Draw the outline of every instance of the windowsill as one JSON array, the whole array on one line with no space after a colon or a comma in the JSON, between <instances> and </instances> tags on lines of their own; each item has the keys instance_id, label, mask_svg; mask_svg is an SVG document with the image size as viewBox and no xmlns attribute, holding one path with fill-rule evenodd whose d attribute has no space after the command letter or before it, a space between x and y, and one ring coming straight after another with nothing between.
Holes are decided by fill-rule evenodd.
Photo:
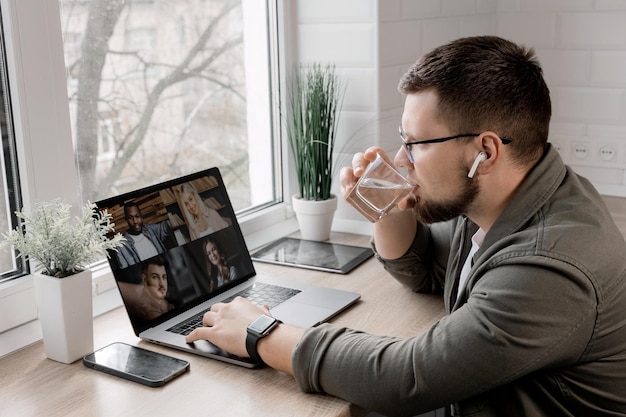
<instances>
[{"instance_id":1,"label":"windowsill","mask_svg":"<svg viewBox=\"0 0 626 417\"><path fill-rule=\"evenodd\" d=\"M9 323L0 322L7 330L0 333L0 357L39 341L42 337L40 326L37 317L37 308L34 295L33 281L31 275L2 285L0 289L0 317L12 317L17 324L13 326ZM93 287L94 291L93 306L94 317L105 313L122 305L122 301L108 266L93 271ZM246 243L250 251L255 249L298 230L297 222L294 217L265 226L252 231L252 227L246 224L242 224L242 230L245 236ZM371 234L372 228L370 222L335 219L333 226L333 231L357 234ZM9 298L18 300L8 303L3 303ZM19 317L15 317L16 311L20 312ZM19 302L19 308L15 307Z\"/></svg>"}]
</instances>

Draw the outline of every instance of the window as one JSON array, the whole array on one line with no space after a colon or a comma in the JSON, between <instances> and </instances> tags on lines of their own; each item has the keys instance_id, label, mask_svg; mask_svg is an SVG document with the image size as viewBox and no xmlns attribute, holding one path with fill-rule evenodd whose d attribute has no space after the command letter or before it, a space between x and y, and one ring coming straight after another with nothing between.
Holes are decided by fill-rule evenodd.
<instances>
[{"instance_id":1,"label":"window","mask_svg":"<svg viewBox=\"0 0 626 417\"><path fill-rule=\"evenodd\" d=\"M275 44L276 0L176 0L111 2L91 0L0 0L8 80L2 79L3 93L10 86L11 97L2 96L2 106L12 105L16 157L3 153L4 193L10 197L0 209L0 229L9 227L6 216L17 208L60 197L79 210L85 200L95 200L212 166L220 167L245 235L283 221L290 215L281 202L280 136L274 134L278 91ZM0 333L0 355L37 340L37 311L31 279L27 277L0 283ZM93 305L96 311L106 311L116 299L108 297L115 285L110 275L104 270L94 274L95 291L104 297ZM119 6L118 10L105 10L109 17L88 25L89 13L106 12L93 9L96 5ZM4 270L22 268L11 254L0 258ZM2 135L11 134L10 112L2 128ZM3 151L11 150L12 142L4 142Z\"/></svg>"},{"instance_id":2,"label":"window","mask_svg":"<svg viewBox=\"0 0 626 417\"><path fill-rule=\"evenodd\" d=\"M4 46L4 32L0 24L0 131L2 143L2 151L0 155L0 165L2 169L4 179L0 185L0 232L7 233L16 222L15 211L21 208L21 196L17 172L15 136L13 129L12 111L10 104L10 95L7 70L6 69L6 56ZM16 257L14 252L8 250L0 252L0 281L22 275L28 269L21 259Z\"/></svg>"},{"instance_id":3,"label":"window","mask_svg":"<svg viewBox=\"0 0 626 417\"><path fill-rule=\"evenodd\" d=\"M245 212L276 203L281 200L273 155L270 67L276 68L271 52L268 25L269 3L256 0L178 0L114 2L83 0L58 0L73 142L76 155L80 193L71 203L78 205L213 166L220 167L236 211ZM2 161L5 179L0 190L0 230L6 231L12 227L11 214L22 207L18 177L4 51L3 49L0 82L3 150ZM23 272L25 267L9 250L0 252L1 278L13 277ZM21 4L12 0L6 9L20 10ZM47 46L29 52L40 55ZM46 117L62 119L64 112ZM32 201L52 198L34 195ZM49 193L55 197L61 194L52 188ZM50 6L57 2L40 0Z\"/></svg>"},{"instance_id":4,"label":"window","mask_svg":"<svg viewBox=\"0 0 626 417\"><path fill-rule=\"evenodd\" d=\"M268 44L268 5L257 0L179 0L110 2L75 0L59 0L68 84L72 130L78 164L82 200L93 201L213 166L220 167L235 208L239 212L278 201L276 181L254 181L273 177L270 84L267 68L272 66ZM264 118L268 121L260 126L248 123L252 112L255 119ZM249 138L255 142L254 153L250 152Z\"/></svg>"}]
</instances>

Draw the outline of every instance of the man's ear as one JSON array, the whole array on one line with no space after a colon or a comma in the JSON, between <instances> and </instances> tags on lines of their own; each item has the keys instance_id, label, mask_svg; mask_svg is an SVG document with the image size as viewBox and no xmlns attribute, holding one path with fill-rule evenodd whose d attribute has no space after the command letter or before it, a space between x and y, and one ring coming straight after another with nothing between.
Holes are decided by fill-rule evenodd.
<instances>
[{"instance_id":1,"label":"man's ear","mask_svg":"<svg viewBox=\"0 0 626 417\"><path fill-rule=\"evenodd\" d=\"M502 154L504 145L498 135L491 131L485 131L477 138L475 144L476 146L474 151L478 151L479 153L472 166L476 165L476 169L473 174L477 171L480 164L482 167L481 172L489 172L492 168L494 163ZM483 156L479 155L483 154Z\"/></svg>"}]
</instances>

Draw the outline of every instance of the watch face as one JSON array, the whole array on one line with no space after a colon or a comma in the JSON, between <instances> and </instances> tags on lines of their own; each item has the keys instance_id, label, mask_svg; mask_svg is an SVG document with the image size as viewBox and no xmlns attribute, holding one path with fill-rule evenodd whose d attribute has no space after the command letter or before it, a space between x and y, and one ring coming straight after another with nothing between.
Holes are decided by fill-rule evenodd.
<instances>
[{"instance_id":1,"label":"watch face","mask_svg":"<svg viewBox=\"0 0 626 417\"><path fill-rule=\"evenodd\" d=\"M265 333L276 321L275 318L263 315L257 319L249 325L249 329L261 334Z\"/></svg>"}]
</instances>

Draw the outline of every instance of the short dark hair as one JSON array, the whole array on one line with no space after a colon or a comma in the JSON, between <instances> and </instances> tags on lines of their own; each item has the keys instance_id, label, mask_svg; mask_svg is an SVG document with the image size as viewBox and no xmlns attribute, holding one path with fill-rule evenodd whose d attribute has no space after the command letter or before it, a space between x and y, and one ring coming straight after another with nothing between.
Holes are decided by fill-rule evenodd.
<instances>
[{"instance_id":1,"label":"short dark hair","mask_svg":"<svg viewBox=\"0 0 626 417\"><path fill-rule=\"evenodd\" d=\"M160 256L156 256L158 257L151 258L143 262L141 270L142 274L146 274L150 265L162 266L165 267L167 266L165 260Z\"/></svg>"},{"instance_id":2,"label":"short dark hair","mask_svg":"<svg viewBox=\"0 0 626 417\"><path fill-rule=\"evenodd\" d=\"M456 39L423 55L401 78L398 88L402 94L412 94L432 89L438 96L438 119L452 129L454 134L470 131L478 133L489 130L512 140L510 146L514 160L523 165L534 164L543 154L548 138L551 109L550 93L543 77L543 72L533 50L496 36L479 36Z\"/></svg>"},{"instance_id":3,"label":"short dark hair","mask_svg":"<svg viewBox=\"0 0 626 417\"><path fill-rule=\"evenodd\" d=\"M129 208L134 207L136 207L139 212L141 213L141 211L138 204L137 203L133 201L130 201L125 203L123 208L124 210L124 217L127 217Z\"/></svg>"}]
</instances>

